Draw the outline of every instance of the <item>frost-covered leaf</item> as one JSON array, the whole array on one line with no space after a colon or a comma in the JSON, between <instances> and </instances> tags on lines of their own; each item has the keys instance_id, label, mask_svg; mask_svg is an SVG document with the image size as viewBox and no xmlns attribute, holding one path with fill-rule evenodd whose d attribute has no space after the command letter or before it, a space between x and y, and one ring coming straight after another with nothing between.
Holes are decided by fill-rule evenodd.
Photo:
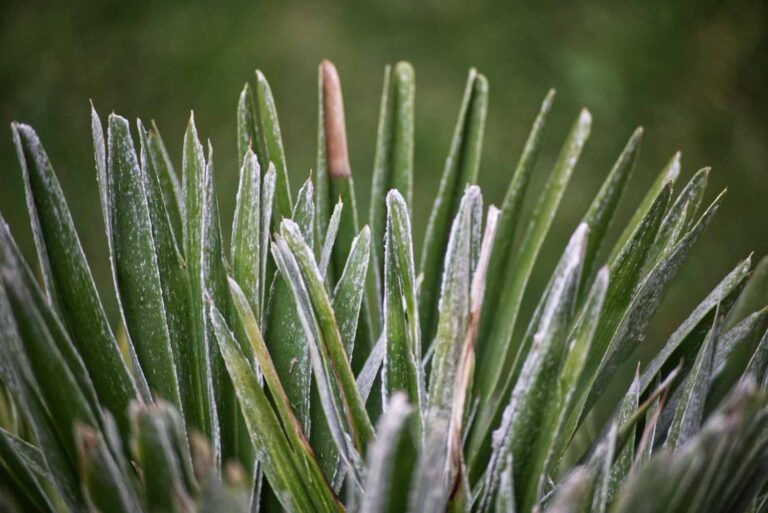
<instances>
[{"instance_id":1,"label":"frost-covered leaf","mask_svg":"<svg viewBox=\"0 0 768 513\"><path fill-rule=\"evenodd\" d=\"M735 384L744 376L751 358L768 326L768 308L764 308L747 317L724 333L719 337L715 354L711 379L711 388L707 397L706 411L710 412L728 393Z\"/></svg>"},{"instance_id":2,"label":"frost-covered leaf","mask_svg":"<svg viewBox=\"0 0 768 513\"><path fill-rule=\"evenodd\" d=\"M687 257L692 247L706 228L717 210L722 199L722 193L702 215L690 231L683 236L678 243L663 256L639 285L626 312L612 337L591 388L585 410L589 410L604 390L617 368L637 347L644 339L647 326L657 309L669 286Z\"/></svg>"},{"instance_id":3,"label":"frost-covered leaf","mask_svg":"<svg viewBox=\"0 0 768 513\"><path fill-rule=\"evenodd\" d=\"M360 474L362 461L358 460L365 452L365 448L373 433L373 429L356 385L325 286L311 251L303 239L298 227L293 221L284 220L281 226L281 233L273 247L273 255L281 274L290 284L309 345L310 358L326 420L338 450L354 476Z\"/></svg>"},{"instance_id":4,"label":"frost-covered leaf","mask_svg":"<svg viewBox=\"0 0 768 513\"><path fill-rule=\"evenodd\" d=\"M635 440L636 426L632 418L639 406L640 392L640 377L638 372L620 404L615 424L624 431L629 427L623 447L617 447L618 453L610 469L607 485L606 503L613 503L619 493L624 482L629 474L633 462L635 458Z\"/></svg>"},{"instance_id":5,"label":"frost-covered leaf","mask_svg":"<svg viewBox=\"0 0 768 513\"><path fill-rule=\"evenodd\" d=\"M558 373L563 360L568 335L567 329L573 317L577 291L587 242L588 228L583 223L574 233L559 264L535 333L532 345L504 412L500 427L494 432L491 457L485 480L486 492L485 502L491 500L496 492L505 455L511 453L514 463L515 495L519 511L528 511L537 502L544 479L543 475L550 446L555 435L554 430L560 409L557 391Z\"/></svg>"},{"instance_id":6,"label":"frost-covered leaf","mask_svg":"<svg viewBox=\"0 0 768 513\"><path fill-rule=\"evenodd\" d=\"M385 360L383 373L384 391L390 397L396 390L405 391L410 403L415 406L420 418L424 399L424 378L421 363L421 333L419 325L418 303L410 224L407 205L398 191L390 191L387 196L387 223L384 262L384 335L386 342Z\"/></svg>"},{"instance_id":7,"label":"frost-covered leaf","mask_svg":"<svg viewBox=\"0 0 768 513\"><path fill-rule=\"evenodd\" d=\"M645 264L644 274L652 268L666 252L673 248L683 234L691 228L706 189L709 173L709 168L704 168L695 174L678 195L669 208L656 235L656 239Z\"/></svg>"},{"instance_id":8,"label":"frost-covered leaf","mask_svg":"<svg viewBox=\"0 0 768 513\"><path fill-rule=\"evenodd\" d=\"M675 366L681 358L681 349L685 349L687 339L698 332L705 334L711 326L714 319L714 312L719 304L722 311L726 309L724 305L733 302L727 299L740 292L752 266L749 258L738 264L708 295L692 312L688 318L675 330L663 347L643 371L641 378L641 393L645 392L653 381L662 370L665 364ZM698 350L698 346L692 351L695 355Z\"/></svg>"},{"instance_id":9,"label":"frost-covered leaf","mask_svg":"<svg viewBox=\"0 0 768 513\"><path fill-rule=\"evenodd\" d=\"M194 336L188 341L193 376L191 382L193 386L191 405L193 409L185 414L191 427L198 429L201 433L210 438L215 434L217 422L214 399L212 392L213 382L211 367L212 363L211 346L207 343L204 299L203 268L203 183L206 163L203 151L192 116L189 121L184 138L182 173L183 194L185 207L184 230L184 252L190 283L190 314ZM212 441L215 448L217 442Z\"/></svg>"},{"instance_id":10,"label":"frost-covered leaf","mask_svg":"<svg viewBox=\"0 0 768 513\"><path fill-rule=\"evenodd\" d=\"M451 417L454 395L454 389L462 348L470 321L471 291L471 284L477 256L472 252L480 243L480 226L482 222L482 197L478 186L471 186L466 189L452 226L444 262L445 266L441 282L442 286L439 304L439 319L435 338L428 392L426 415L428 424L440 419L447 422Z\"/></svg>"},{"instance_id":11,"label":"frost-covered leaf","mask_svg":"<svg viewBox=\"0 0 768 513\"><path fill-rule=\"evenodd\" d=\"M111 113L108 124L107 181L108 206L111 210L110 215L112 243L111 256L114 262L115 279L123 318L151 393L155 394L180 407L181 399L158 264L158 258L143 173L147 171L140 168L127 120Z\"/></svg>"},{"instance_id":12,"label":"frost-covered leaf","mask_svg":"<svg viewBox=\"0 0 768 513\"><path fill-rule=\"evenodd\" d=\"M368 456L365 490L360 509L361 513L399 513L406 510L409 490L412 475L416 462L420 440L414 426L416 414L413 407L408 404L405 394L395 393L391 398L384 413L377 426L377 438L370 448Z\"/></svg>"},{"instance_id":13,"label":"frost-covered leaf","mask_svg":"<svg viewBox=\"0 0 768 513\"><path fill-rule=\"evenodd\" d=\"M195 408L191 405L194 395L192 352L189 341L193 339L190 311L191 300L187 270L181 251L181 241L174 232L169 211L169 205L164 199L164 190L157 167L157 160L151 156L152 144L152 135L145 132L143 125L139 122L138 127L141 143L140 164L146 192L148 206L164 308L175 366L183 413L189 413ZM179 225L178 236L181 236L181 225Z\"/></svg>"},{"instance_id":14,"label":"frost-covered leaf","mask_svg":"<svg viewBox=\"0 0 768 513\"><path fill-rule=\"evenodd\" d=\"M99 399L116 417L122 429L127 430L127 410L130 400L138 396L138 387L123 361L116 341L111 330L60 186L45 152L34 130L27 125L13 124L12 131L25 182L28 209L32 223L32 230L49 303L60 316L99 393ZM101 141L101 155L105 155L103 148L103 136L100 131Z\"/></svg>"},{"instance_id":15,"label":"frost-covered leaf","mask_svg":"<svg viewBox=\"0 0 768 513\"><path fill-rule=\"evenodd\" d=\"M673 454L668 451L662 451L628 481L612 510L617 512L654 511L691 513L705 511L716 513L745 510L756 490L761 488L765 481L764 456L768 443L762 434L768 425L764 398L758 394L754 382L748 379L731 394L725 404L710 417L699 432Z\"/></svg>"},{"instance_id":16,"label":"frost-covered leaf","mask_svg":"<svg viewBox=\"0 0 768 513\"><path fill-rule=\"evenodd\" d=\"M720 336L721 321L716 313L714 323L703 343L683 386L682 393L664 444L674 450L681 446L699 430L704 416L704 408L714 366L715 347Z\"/></svg>"},{"instance_id":17,"label":"frost-covered leaf","mask_svg":"<svg viewBox=\"0 0 768 513\"><path fill-rule=\"evenodd\" d=\"M279 374L266 344L262 337L254 315L242 290L234 280L230 279L229 283L233 301L252 349L257 364L271 393L277 413L288 442L300 463L300 468L305 469L307 474L307 480L320 495L320 499L324 500L327 506L333 505L336 500L323 475L322 470L310 448L301 424L295 413L289 398L281 382Z\"/></svg>"},{"instance_id":18,"label":"frost-covered leaf","mask_svg":"<svg viewBox=\"0 0 768 513\"><path fill-rule=\"evenodd\" d=\"M309 434L310 418L310 386L311 382L308 344L290 285L282 274L278 273L274 277L271 289L270 299L265 322L265 339L275 367L288 397L292 408L304 430ZM293 213L293 219L299 226L303 234L312 232L314 219L313 186L308 179L300 190Z\"/></svg>"},{"instance_id":19,"label":"frost-covered leaf","mask_svg":"<svg viewBox=\"0 0 768 513\"><path fill-rule=\"evenodd\" d=\"M58 436L45 404L39 399L30 367L23 354L20 340L21 336L14 320L8 296L4 285L0 281L0 377L6 390L11 393L24 414L24 419L35 438L46 451L43 455L47 466L50 470L55 482L68 505L74 507L82 502L81 493L77 483L75 468L69 457L65 444Z\"/></svg>"},{"instance_id":20,"label":"frost-covered leaf","mask_svg":"<svg viewBox=\"0 0 768 513\"><path fill-rule=\"evenodd\" d=\"M300 511L338 511L326 502L328 494L318 493L316 488L309 486L304 466L292 448L283 428L256 376L254 369L243 355L220 312L211 304L211 317L217 340L238 397L261 468L277 498L284 507L289 510L295 508Z\"/></svg>"},{"instance_id":21,"label":"frost-covered leaf","mask_svg":"<svg viewBox=\"0 0 768 513\"><path fill-rule=\"evenodd\" d=\"M558 393L561 399L557 401L561 406L561 413L553 432L556 437L547 457L547 464L548 468L558 469L565 447L570 440L571 432L571 426L565 424L567 418L565 414L575 399L574 395L576 384L582 375L603 308L609 282L609 272L607 267L600 270L597 275L585 302L584 310L575 327L567 348L567 355L560 371L558 382Z\"/></svg>"},{"instance_id":22,"label":"frost-covered leaf","mask_svg":"<svg viewBox=\"0 0 768 513\"><path fill-rule=\"evenodd\" d=\"M10 477L8 484L21 491L24 496L30 503L29 507L41 512L61 510L66 507L66 503L57 490L45 462L44 456L38 448L0 428L0 466L7 470Z\"/></svg>"},{"instance_id":23,"label":"frost-covered leaf","mask_svg":"<svg viewBox=\"0 0 768 513\"><path fill-rule=\"evenodd\" d=\"M584 412L585 405L598 371L609 347L612 335L623 318L632 300L632 291L640 280L639 271L642 267L644 259L653 241L669 199L671 190L666 189L658 197L621 252L609 268L611 279L606 295L604 307L584 370L577 384L574 401L568 414L566 429L571 436Z\"/></svg>"},{"instance_id":24,"label":"frost-covered leaf","mask_svg":"<svg viewBox=\"0 0 768 513\"><path fill-rule=\"evenodd\" d=\"M181 185L157 126L153 120L151 129L148 136L147 147L149 158L156 173L164 205L169 217L175 238L180 244L183 236L183 203Z\"/></svg>"},{"instance_id":25,"label":"frost-covered leaf","mask_svg":"<svg viewBox=\"0 0 768 513\"><path fill-rule=\"evenodd\" d=\"M254 141L253 148L257 155L261 166L274 165L276 172L276 209L274 215L274 227L282 217L290 217L292 210L291 193L281 133L274 99L269 85L265 76L260 70L256 70L255 102L257 127L254 132L259 142Z\"/></svg>"},{"instance_id":26,"label":"frost-covered leaf","mask_svg":"<svg viewBox=\"0 0 768 513\"><path fill-rule=\"evenodd\" d=\"M0 305L13 314L18 335L18 339L23 356L19 354L9 363L22 367L27 367L30 373L27 379L32 379L33 389L39 394L47 412L51 417L51 425L61 440L70 462L73 466L76 461L74 426L75 422L83 422L95 428L100 427L99 412L92 409L87 393L93 390L83 391L59 350L56 343L41 314L34 305L30 292L23 285L19 276L6 271L1 275L8 303Z\"/></svg>"},{"instance_id":27,"label":"frost-covered leaf","mask_svg":"<svg viewBox=\"0 0 768 513\"><path fill-rule=\"evenodd\" d=\"M619 202L631 176L639 152L643 131L641 127L634 131L602 185L598 193L592 202L582 221L589 225L590 233L587 249L585 255L585 264L580 295L585 295L587 280L591 279L598 253L602 247L606 233L614 218Z\"/></svg>"},{"instance_id":28,"label":"frost-covered leaf","mask_svg":"<svg viewBox=\"0 0 768 513\"><path fill-rule=\"evenodd\" d=\"M340 198L334 207L334 208L330 218L323 242L320 254L319 268L322 275L325 277L327 273L330 263L334 245L338 231L341 218L341 213L343 210L343 204Z\"/></svg>"},{"instance_id":29,"label":"frost-covered leaf","mask_svg":"<svg viewBox=\"0 0 768 513\"><path fill-rule=\"evenodd\" d=\"M332 304L337 321L341 338L343 342L348 357L353 354L354 344L362 302L365 290L365 284L370 258L371 234L369 228L366 224L352 243L347 263L334 290Z\"/></svg>"},{"instance_id":30,"label":"frost-covered leaf","mask_svg":"<svg viewBox=\"0 0 768 513\"><path fill-rule=\"evenodd\" d=\"M242 160L237 198L232 229L231 258L232 274L236 281L241 284L256 315L260 319L263 303L263 292L265 287L262 282L261 269L261 172L257 157L248 147Z\"/></svg>"}]
</instances>

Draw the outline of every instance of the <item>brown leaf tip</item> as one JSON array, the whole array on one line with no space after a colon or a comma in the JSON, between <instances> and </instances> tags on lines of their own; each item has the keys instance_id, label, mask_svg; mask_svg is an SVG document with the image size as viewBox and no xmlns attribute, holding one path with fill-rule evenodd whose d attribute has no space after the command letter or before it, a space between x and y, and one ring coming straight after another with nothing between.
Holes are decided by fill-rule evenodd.
<instances>
[{"instance_id":1,"label":"brown leaf tip","mask_svg":"<svg viewBox=\"0 0 768 513\"><path fill-rule=\"evenodd\" d=\"M329 60L323 60L320 66L323 92L323 121L325 132L326 155L329 175L333 178L341 178L350 176L351 172L348 156L343 101L340 80L335 66Z\"/></svg>"}]
</instances>

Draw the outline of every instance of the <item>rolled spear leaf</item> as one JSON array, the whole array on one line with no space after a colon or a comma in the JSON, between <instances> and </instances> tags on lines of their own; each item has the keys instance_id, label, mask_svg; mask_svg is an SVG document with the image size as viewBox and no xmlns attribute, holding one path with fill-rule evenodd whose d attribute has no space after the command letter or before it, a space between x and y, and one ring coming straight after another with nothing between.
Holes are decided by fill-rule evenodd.
<instances>
[{"instance_id":1,"label":"rolled spear leaf","mask_svg":"<svg viewBox=\"0 0 768 513\"><path fill-rule=\"evenodd\" d=\"M353 241L360 229L355 193L348 153L343 101L341 83L335 66L329 61L325 60L319 66L319 132L316 176L317 192L317 235L321 243L329 227L334 205L338 199L344 206L339 219L339 225L326 276L331 287L335 287L347 262ZM375 278L372 273L366 279L366 293L361 311L355 346L357 348L353 356L353 368L360 369L373 346L374 334L379 323L379 302L377 297Z\"/></svg>"}]
</instances>

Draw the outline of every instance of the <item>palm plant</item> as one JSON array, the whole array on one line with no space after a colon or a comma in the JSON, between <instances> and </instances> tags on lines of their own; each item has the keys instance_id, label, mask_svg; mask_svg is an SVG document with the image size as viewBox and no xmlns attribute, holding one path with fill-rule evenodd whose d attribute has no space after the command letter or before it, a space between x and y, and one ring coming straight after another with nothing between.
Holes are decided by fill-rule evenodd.
<instances>
[{"instance_id":1,"label":"palm plant","mask_svg":"<svg viewBox=\"0 0 768 513\"><path fill-rule=\"evenodd\" d=\"M722 194L702 209L709 170L700 171L675 195L672 191L681 169L679 153L665 166L612 247L606 237L636 160L643 130L633 133L569 241L544 291L530 291L527 284L590 131L591 116L585 109L578 116L527 220L522 214L555 92L545 96L501 207L485 207L477 182L488 97L487 80L471 70L419 261L415 260L411 229L414 135L414 71L406 62L385 69L368 225L361 227L347 151L341 87L334 65L324 61L319 68L318 156L314 177L292 196L274 100L264 75L242 90L237 108L240 179L229 249L221 236L211 144L205 152L192 117L185 132L180 181L157 127L136 126L137 146L126 119L110 114L105 137L100 117L92 110L95 164L122 327L114 331L108 322L55 173L33 128L14 122L12 130L24 178L38 265L33 269L25 261L4 222L0 223L0 497L3 511L184 512L242 511L481 512L694 512L767 511L768 413L764 391L768 377L768 261L763 260L751 275L749 258L737 264L645 363L634 365L649 324L690 250L720 207ZM539 297L533 314L523 319L523 295Z\"/></svg>"}]
</instances>

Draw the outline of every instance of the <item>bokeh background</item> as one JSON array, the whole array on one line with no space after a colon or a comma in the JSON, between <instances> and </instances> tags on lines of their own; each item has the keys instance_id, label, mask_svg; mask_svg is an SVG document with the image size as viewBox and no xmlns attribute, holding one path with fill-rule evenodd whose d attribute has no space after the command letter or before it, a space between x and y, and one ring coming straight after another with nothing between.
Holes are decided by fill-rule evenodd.
<instances>
[{"instance_id":1,"label":"bokeh background","mask_svg":"<svg viewBox=\"0 0 768 513\"><path fill-rule=\"evenodd\" d=\"M536 292L549 275L563 245L636 125L645 126L643 147L619 221L626 220L648 184L677 149L683 152L683 180L705 165L713 166L708 199L728 184L728 197L716 220L695 249L652 327L651 337L657 344L737 261L754 251L758 257L768 253L768 2L740 0L726 2L650 0L627 5L616 2L421 2L397 0L374 2L246 2L168 1L152 5L139 1L126 2L5 0L0 10L0 208L28 257L34 255L21 177L8 126L13 119L30 123L38 130L57 171L109 312L115 313L104 233L98 199L89 126L89 98L104 116L113 110L130 118L155 119L179 167L182 136L190 109L194 108L199 132L213 142L224 231L232 215L237 176L235 110L238 93L257 67L265 72L275 94L294 192L313 166L316 152L316 66L323 57L333 59L340 71L344 89L351 158L360 209L367 212L383 66L404 58L415 65L417 81L414 229L419 246L449 144L468 68L475 65L491 82L490 104L480 181L487 202L500 203L532 120L548 87L559 91L537 177L547 174L570 124L584 105L594 113L593 133L577 169L533 280Z\"/></svg>"}]
</instances>

